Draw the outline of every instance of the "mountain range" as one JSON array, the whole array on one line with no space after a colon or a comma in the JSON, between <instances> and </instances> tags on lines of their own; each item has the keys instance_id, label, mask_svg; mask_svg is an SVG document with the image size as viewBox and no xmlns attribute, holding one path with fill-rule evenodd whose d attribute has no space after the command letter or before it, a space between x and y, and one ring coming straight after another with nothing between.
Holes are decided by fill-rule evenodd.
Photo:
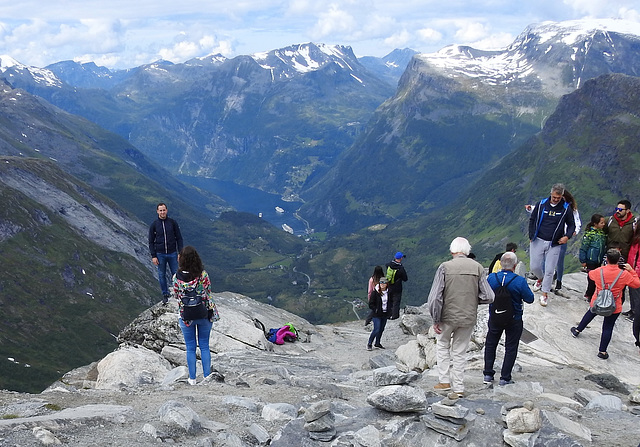
<instances>
[{"instance_id":1,"label":"mountain range","mask_svg":"<svg viewBox=\"0 0 640 447\"><path fill-rule=\"evenodd\" d=\"M612 72L635 76L640 72L639 33L634 23L616 20L544 22L527 27L505 50L485 51L454 44L432 54L415 54L411 49L397 50L384 58L356 58L349 47L308 43L231 59L216 54L178 64L162 61L124 71L112 72L98 66L65 61L40 69L2 62L4 74L14 87L21 87L70 112L79 114L126 138L145 155L173 173L216 178L279 194L289 200L305 200L300 213L317 232L345 233L376 223L387 223L441 207L452 198L460 197L483 171L539 131L563 95L579 87L588 79ZM388 194L388 179L370 175L382 163L402 185L402 194ZM401 67L406 67L395 91L390 77L397 77Z\"/></svg>"},{"instance_id":2,"label":"mountain range","mask_svg":"<svg viewBox=\"0 0 640 447\"><path fill-rule=\"evenodd\" d=\"M317 228L333 228L332 232L351 231L372 224L393 222L440 208L467 194L477 178L500 159L523 144L540 130L562 97L596 76L611 73L621 73L636 77L640 71L640 31L624 22L611 21L604 23L579 22L545 23L529 27L506 49L499 51L484 51L453 45L433 54L420 54L415 56L402 77L395 95L380 106L356 142L343 154L328 174L302 196L307 200L300 212Z\"/></svg>"},{"instance_id":3,"label":"mountain range","mask_svg":"<svg viewBox=\"0 0 640 447\"><path fill-rule=\"evenodd\" d=\"M131 313L157 300L157 286L144 244L146 227L155 217L155 203L167 201L170 215L179 221L187 243L198 246L217 291L230 290L291 311L315 323L347 320L363 305L364 285L374 266L388 262L397 249L409 254L405 261L409 276L402 302L419 305L425 301L434 269L446 258L449 241L458 234L468 237L479 260L489 260L510 240L520 244L519 257L526 257L526 215L522 206L546 196L551 184L561 180L576 197L585 223L593 211L605 214L622 196L637 204L640 197L635 191L640 105L638 98L638 36L619 23L545 23L527 28L507 50L487 52L459 46L447 47L435 54L414 54L395 88L389 77L413 51L404 49L382 60L357 60L349 47L306 44L228 60L218 55L177 64L162 61L125 71L112 71L90 64L63 62L44 68L27 67L2 56L0 66L6 81L0 93L0 185L5 208L0 224L0 251L20 260L19 271L7 270L0 281L7 325L28 319L33 307L16 307L8 297L30 300L55 293L58 300L75 302L86 290L72 282L71 291L64 288L68 270L78 279L81 269L119 278L109 290L102 277L91 278L104 296L117 295L113 305L120 308L102 334L112 333ZM290 235L257 216L232 210L220 197L175 178L179 173L230 181L305 202L298 213L313 229L304 239ZM52 343L51 356L42 360L47 380L58 371L83 363L101 349L112 348L106 336L96 350L68 356L63 365L58 363L72 320L63 315L43 323L46 339L35 339L38 331L16 325L4 331L0 355L13 356L7 340L17 339L31 349L39 343ZM52 338L57 326L66 328L63 335ZM568 257L567 268L577 268L576 260ZM7 387L27 389L20 380ZM574 254L580 243L573 241L569 250ZM31 269L42 261L48 268ZM35 290L18 286L31 283Z\"/></svg>"}]
</instances>

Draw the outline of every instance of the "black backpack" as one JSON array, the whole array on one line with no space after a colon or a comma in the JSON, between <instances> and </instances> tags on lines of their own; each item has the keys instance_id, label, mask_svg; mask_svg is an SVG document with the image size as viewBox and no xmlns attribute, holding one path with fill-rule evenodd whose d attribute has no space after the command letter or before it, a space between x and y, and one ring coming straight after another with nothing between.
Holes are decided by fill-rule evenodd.
<instances>
[{"instance_id":1,"label":"black backpack","mask_svg":"<svg viewBox=\"0 0 640 447\"><path fill-rule=\"evenodd\" d=\"M497 273L494 273L496 279L500 285L495 291L495 297L491 309L489 317L492 324L501 327L506 327L513 321L515 310L513 304L511 292L507 289L508 285L518 276L515 275L505 284L500 284ZM505 275L502 281L504 283Z\"/></svg>"},{"instance_id":2,"label":"black backpack","mask_svg":"<svg viewBox=\"0 0 640 447\"><path fill-rule=\"evenodd\" d=\"M205 298L197 293L196 287L185 290L183 297L181 298L182 304L182 314L181 314L183 321L189 321L207 318L208 316L208 309L206 305Z\"/></svg>"}]
</instances>

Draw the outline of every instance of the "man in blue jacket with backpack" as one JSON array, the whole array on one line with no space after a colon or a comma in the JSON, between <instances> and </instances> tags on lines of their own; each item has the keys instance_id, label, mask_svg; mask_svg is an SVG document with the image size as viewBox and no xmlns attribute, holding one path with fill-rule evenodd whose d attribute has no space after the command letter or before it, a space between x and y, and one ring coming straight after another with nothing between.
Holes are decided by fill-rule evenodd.
<instances>
[{"instance_id":1,"label":"man in blue jacket with backpack","mask_svg":"<svg viewBox=\"0 0 640 447\"><path fill-rule=\"evenodd\" d=\"M518 352L519 341L523 332L523 302L534 303L534 296L525 278L514 273L518 260L515 253L509 251L504 253L500 259L502 270L488 275L487 280L495 294L494 302L489 307L490 314L488 324L488 330L485 344L484 361L484 383L489 384L493 382L495 373L494 366L497 347L503 332L505 333L505 352L500 377L499 385L501 386L513 383L511 374ZM504 285L507 290L501 290Z\"/></svg>"},{"instance_id":2,"label":"man in blue jacket with backpack","mask_svg":"<svg viewBox=\"0 0 640 447\"><path fill-rule=\"evenodd\" d=\"M530 254L530 270L538 279L534 287L534 291L542 290L540 301L541 306L547 306L548 294L551 290L555 270L561 251L561 245L566 244L575 231L575 223L572 209L563 197L565 188L563 184L558 183L553 185L550 196L542 200L536 205L531 214L529 224Z\"/></svg>"}]
</instances>

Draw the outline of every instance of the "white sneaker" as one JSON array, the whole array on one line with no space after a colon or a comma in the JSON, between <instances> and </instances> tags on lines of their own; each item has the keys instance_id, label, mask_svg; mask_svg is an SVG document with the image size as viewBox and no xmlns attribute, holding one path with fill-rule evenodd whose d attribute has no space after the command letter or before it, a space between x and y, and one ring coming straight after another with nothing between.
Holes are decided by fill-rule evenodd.
<instances>
[{"instance_id":1,"label":"white sneaker","mask_svg":"<svg viewBox=\"0 0 640 447\"><path fill-rule=\"evenodd\" d=\"M548 303L548 296L546 294L542 294L544 295L540 296L540 302L541 306L546 307Z\"/></svg>"},{"instance_id":2,"label":"white sneaker","mask_svg":"<svg viewBox=\"0 0 640 447\"><path fill-rule=\"evenodd\" d=\"M542 280L537 280L533 287L533 291L535 292L540 291L542 284Z\"/></svg>"},{"instance_id":3,"label":"white sneaker","mask_svg":"<svg viewBox=\"0 0 640 447\"><path fill-rule=\"evenodd\" d=\"M196 385L197 383L196 379L193 379L189 378L188 381L189 385Z\"/></svg>"}]
</instances>

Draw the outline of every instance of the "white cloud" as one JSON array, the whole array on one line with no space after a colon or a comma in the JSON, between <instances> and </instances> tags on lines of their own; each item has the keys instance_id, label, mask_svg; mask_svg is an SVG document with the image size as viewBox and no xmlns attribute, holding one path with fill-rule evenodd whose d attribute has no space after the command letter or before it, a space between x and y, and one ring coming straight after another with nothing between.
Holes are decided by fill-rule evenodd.
<instances>
[{"instance_id":1,"label":"white cloud","mask_svg":"<svg viewBox=\"0 0 640 447\"><path fill-rule=\"evenodd\" d=\"M113 68L129 68L164 58L176 62L220 52L228 57L273 49L309 41L352 46L359 56L369 55L382 56L398 47L409 47L422 52L430 52L452 43L471 45L478 48L504 48L528 25L535 22L614 17L640 22L638 0L538 0L534 2L516 2L512 0L477 0L473 2L430 0L280 0L220 0L204 2L200 0L109 0L67 0L63 2L35 0L7 1L0 1L0 54L8 54L23 63L40 66L67 59L91 61ZM47 21L36 17L51 17Z\"/></svg>"},{"instance_id":2,"label":"white cloud","mask_svg":"<svg viewBox=\"0 0 640 447\"><path fill-rule=\"evenodd\" d=\"M478 41L486 37L489 33L485 25L481 23L477 22L468 22L460 25L454 35L456 39L457 43L467 44L476 41Z\"/></svg>"},{"instance_id":3,"label":"white cloud","mask_svg":"<svg viewBox=\"0 0 640 447\"><path fill-rule=\"evenodd\" d=\"M564 3L572 8L577 14L584 15L588 17L604 17L611 16L611 13L619 10L637 7L637 0L563 0Z\"/></svg>"},{"instance_id":4,"label":"white cloud","mask_svg":"<svg viewBox=\"0 0 640 447\"><path fill-rule=\"evenodd\" d=\"M171 47L165 48L161 48L158 52L159 58L177 63L193 58L211 54L220 53L227 56L231 54L231 43L224 41L220 43L214 35L190 36L186 33L182 33L176 37L176 41Z\"/></svg>"},{"instance_id":5,"label":"white cloud","mask_svg":"<svg viewBox=\"0 0 640 447\"><path fill-rule=\"evenodd\" d=\"M440 32L431 28L422 28L417 31L417 35L420 40L427 42L437 42L441 40L444 35Z\"/></svg>"},{"instance_id":6,"label":"white cloud","mask_svg":"<svg viewBox=\"0 0 640 447\"><path fill-rule=\"evenodd\" d=\"M636 22L640 22L640 13L638 10L632 9L628 9L624 7L623 7L619 9L618 14L618 18L619 18Z\"/></svg>"},{"instance_id":7,"label":"white cloud","mask_svg":"<svg viewBox=\"0 0 640 447\"><path fill-rule=\"evenodd\" d=\"M332 4L328 11L321 13L311 33L314 39L323 39L329 36L336 35L351 34L356 28L356 21L350 13L341 9L337 5Z\"/></svg>"},{"instance_id":8,"label":"white cloud","mask_svg":"<svg viewBox=\"0 0 640 447\"><path fill-rule=\"evenodd\" d=\"M384 44L392 48L396 48L405 47L411 40L411 35L407 30L403 30L390 36L384 39Z\"/></svg>"}]
</instances>

